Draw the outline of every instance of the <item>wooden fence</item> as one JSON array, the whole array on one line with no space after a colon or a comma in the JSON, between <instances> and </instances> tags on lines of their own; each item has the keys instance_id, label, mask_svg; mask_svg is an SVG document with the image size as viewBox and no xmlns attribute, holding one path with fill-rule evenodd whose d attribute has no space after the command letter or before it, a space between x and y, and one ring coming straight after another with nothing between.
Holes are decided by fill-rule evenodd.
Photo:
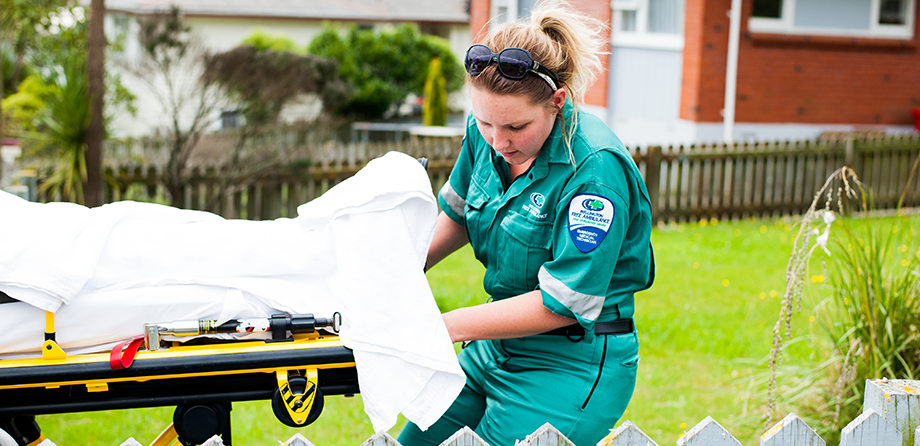
<instances>
[{"instance_id":1,"label":"wooden fence","mask_svg":"<svg viewBox=\"0 0 920 446\"><path fill-rule=\"evenodd\" d=\"M879 380L867 380L863 413L841 430L840 446L920 446L920 381L883 379ZM760 436L760 446L825 446L825 441L797 415L790 414ZM741 446L740 442L713 418L707 417L676 440L676 446ZM656 442L645 434L639 427L627 420L599 442L595 446L659 446ZM575 445L556 429L547 423L525 438L519 440L516 446L591 446L587 445ZM490 446L468 427L463 427L440 446ZM401 446L397 440L385 433L378 433L366 440L361 446ZM301 434L296 434L283 445L288 446L315 446ZM214 436L202 446L222 446L221 438ZM142 446L132 438L124 442L121 446Z\"/></svg>"},{"instance_id":2,"label":"wooden fence","mask_svg":"<svg viewBox=\"0 0 920 446\"><path fill-rule=\"evenodd\" d=\"M894 209L904 192L904 207L920 207L920 172L915 173L908 189L911 168L920 154L920 134L915 133L877 138L845 138L821 141L801 141L665 147L655 146L629 148L644 178L651 198L654 221L658 223L697 221L704 219L736 220L752 217L773 217L804 213L829 175L844 165L851 167L871 192L877 209ZM351 176L371 159L393 150L428 159L433 192L437 192L446 180L459 151L460 138L415 138L411 140L385 143L314 143L296 148L299 156L285 168L230 181L232 187L219 191L219 179L230 174L217 165L195 168L179 202L185 208L212 211L228 218L267 219L296 215L296 207L318 196L339 182ZM106 200L122 199L132 184L141 184L151 196L163 191L162 169L156 166L125 163L108 171L117 184L106 191ZM295 145L296 139L275 137Z\"/></svg>"}]
</instances>

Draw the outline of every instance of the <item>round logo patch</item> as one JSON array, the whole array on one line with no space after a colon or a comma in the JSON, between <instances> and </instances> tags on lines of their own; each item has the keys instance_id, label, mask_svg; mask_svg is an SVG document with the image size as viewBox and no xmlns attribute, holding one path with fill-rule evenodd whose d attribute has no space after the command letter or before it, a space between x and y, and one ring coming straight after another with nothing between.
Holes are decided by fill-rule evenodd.
<instances>
[{"instance_id":1,"label":"round logo patch","mask_svg":"<svg viewBox=\"0 0 920 446\"><path fill-rule=\"evenodd\" d=\"M532 203L539 208L543 206L545 202L545 198L542 194L538 193L534 193L530 195L530 198Z\"/></svg>"},{"instance_id":2,"label":"round logo patch","mask_svg":"<svg viewBox=\"0 0 920 446\"><path fill-rule=\"evenodd\" d=\"M605 197L591 194L582 194L576 196L571 200L568 215L568 226L572 240L577 248L584 253L590 252L598 246L606 236L612 223L615 211L613 203Z\"/></svg>"}]
</instances>

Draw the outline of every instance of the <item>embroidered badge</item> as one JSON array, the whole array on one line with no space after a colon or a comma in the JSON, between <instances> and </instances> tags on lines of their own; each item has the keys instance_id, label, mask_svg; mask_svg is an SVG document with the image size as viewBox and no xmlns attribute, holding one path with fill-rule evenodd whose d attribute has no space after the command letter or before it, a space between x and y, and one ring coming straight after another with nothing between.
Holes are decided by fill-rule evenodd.
<instances>
[{"instance_id":1,"label":"embroidered badge","mask_svg":"<svg viewBox=\"0 0 920 446\"><path fill-rule=\"evenodd\" d=\"M529 196L533 204L538 208L542 208L545 202L545 198L542 194L538 193L533 193Z\"/></svg>"},{"instance_id":2,"label":"embroidered badge","mask_svg":"<svg viewBox=\"0 0 920 446\"><path fill-rule=\"evenodd\" d=\"M598 246L606 236L613 220L615 209L611 201L601 196L590 194L582 194L574 197L569 204L568 226L572 240L577 248L584 253L590 252Z\"/></svg>"}]
</instances>

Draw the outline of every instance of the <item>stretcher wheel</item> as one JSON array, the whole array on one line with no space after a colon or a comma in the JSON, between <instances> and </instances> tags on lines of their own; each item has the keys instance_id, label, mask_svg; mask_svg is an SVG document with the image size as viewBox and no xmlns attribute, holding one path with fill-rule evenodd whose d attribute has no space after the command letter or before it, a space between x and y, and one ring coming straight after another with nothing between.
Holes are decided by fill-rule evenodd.
<instances>
[{"instance_id":1,"label":"stretcher wheel","mask_svg":"<svg viewBox=\"0 0 920 446\"><path fill-rule=\"evenodd\" d=\"M0 446L20 446L27 445L36 441L41 438L41 430L36 421L34 416L15 416L13 417L6 417L0 418Z\"/></svg>"},{"instance_id":2,"label":"stretcher wheel","mask_svg":"<svg viewBox=\"0 0 920 446\"><path fill-rule=\"evenodd\" d=\"M205 442L215 435L227 434L230 421L230 414L225 404L198 404L196 405L186 405L178 406L174 412L173 423L179 441L186 446L198 445Z\"/></svg>"},{"instance_id":3,"label":"stretcher wheel","mask_svg":"<svg viewBox=\"0 0 920 446\"><path fill-rule=\"evenodd\" d=\"M304 422L299 424L293 419L285 404L281 389L277 388L276 389L272 399L272 408L275 415L278 420L288 426L297 428L307 426L316 420L322 412L324 404L324 398L318 385L313 387L314 393L311 406ZM290 390L293 395L302 395L306 392L308 384L308 380L302 377L294 377L287 380L290 386Z\"/></svg>"}]
</instances>

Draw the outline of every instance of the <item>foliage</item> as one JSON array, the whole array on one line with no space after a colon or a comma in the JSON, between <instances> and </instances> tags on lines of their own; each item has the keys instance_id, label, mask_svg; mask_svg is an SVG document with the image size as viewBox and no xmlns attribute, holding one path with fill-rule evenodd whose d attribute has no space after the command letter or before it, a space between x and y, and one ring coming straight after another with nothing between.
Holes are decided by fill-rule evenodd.
<instances>
[{"instance_id":1,"label":"foliage","mask_svg":"<svg viewBox=\"0 0 920 446\"><path fill-rule=\"evenodd\" d=\"M440 58L436 57L431 60L424 90L425 98L423 109L423 117L425 126L444 126L447 122L448 107L447 102L447 94L445 80L442 72Z\"/></svg>"},{"instance_id":2,"label":"foliage","mask_svg":"<svg viewBox=\"0 0 920 446\"><path fill-rule=\"evenodd\" d=\"M250 46L255 48L259 51L269 50L279 52L304 53L303 49L297 47L294 41L282 34L270 35L266 33L264 29L259 28L255 30L240 43L245 46Z\"/></svg>"},{"instance_id":3,"label":"foliage","mask_svg":"<svg viewBox=\"0 0 920 446\"><path fill-rule=\"evenodd\" d=\"M39 130L33 133L27 134L27 138L34 142L33 153L53 153L57 159L57 165L51 174L39 187L40 191L55 193L60 192L63 198L83 203L83 183L87 176L84 138L90 119L85 53L70 50L62 61L61 71L51 78L51 88L54 93L45 97L46 112L39 119Z\"/></svg>"},{"instance_id":4,"label":"foliage","mask_svg":"<svg viewBox=\"0 0 920 446\"><path fill-rule=\"evenodd\" d=\"M416 27L406 24L388 28L378 32L353 26L342 36L338 27L326 24L322 33L315 37L308 47L309 53L338 60L340 78L354 86L353 95L345 101L335 104L335 112L343 116L351 116L361 119L379 118L404 101L409 94L422 95L428 71L428 61L437 56L442 62L447 92L458 91L463 83L462 68L446 42L440 38L419 33Z\"/></svg>"},{"instance_id":5,"label":"foliage","mask_svg":"<svg viewBox=\"0 0 920 446\"><path fill-rule=\"evenodd\" d=\"M4 99L17 92L19 88L20 83L30 76L33 72L32 67L26 63L16 55L11 45L0 41L0 58L3 58L0 62L2 70L2 78L3 86L2 90Z\"/></svg>"},{"instance_id":6,"label":"foliage","mask_svg":"<svg viewBox=\"0 0 920 446\"><path fill-rule=\"evenodd\" d=\"M188 181L188 162L202 134L209 123L210 116L225 100L211 77L205 75L204 66L207 55L185 21L180 9L174 6L170 9L139 19L140 28L139 39L146 55L135 63L124 66L127 70L144 83L150 93L160 102L166 123L164 130L169 142L169 154L165 171L167 195L173 205L177 207L182 198L182 192Z\"/></svg>"},{"instance_id":7,"label":"foliage","mask_svg":"<svg viewBox=\"0 0 920 446\"><path fill-rule=\"evenodd\" d=\"M915 218L899 214L891 220L882 220L872 213L871 194L858 180L852 170L843 167L831 177L802 221L787 276L787 289L774 330L774 346L769 360L773 377L770 383L769 419L776 408L776 376L783 376L798 383L791 384L795 392L783 391L784 396L794 395L798 412L830 443L836 442L841 428L859 413L863 398L865 380L886 377L911 380L920 377L920 332L916 326L920 310L920 235ZM819 286L814 292L820 296L814 307L823 336L815 338L815 364L785 366L800 372L780 374L782 353L791 336L793 315L805 289L809 259L816 252L823 252L824 274L812 275L810 282ZM860 213L859 217L839 218L837 211L847 210L854 199ZM826 199L824 209L816 208L823 195Z\"/></svg>"},{"instance_id":8,"label":"foliage","mask_svg":"<svg viewBox=\"0 0 920 446\"><path fill-rule=\"evenodd\" d=\"M24 132L34 132L38 130L40 116L45 110L45 98L56 94L56 90L44 82L40 75L30 75L20 83L18 91L3 100L2 107L7 119L6 123L8 131L15 135Z\"/></svg>"}]
</instances>

